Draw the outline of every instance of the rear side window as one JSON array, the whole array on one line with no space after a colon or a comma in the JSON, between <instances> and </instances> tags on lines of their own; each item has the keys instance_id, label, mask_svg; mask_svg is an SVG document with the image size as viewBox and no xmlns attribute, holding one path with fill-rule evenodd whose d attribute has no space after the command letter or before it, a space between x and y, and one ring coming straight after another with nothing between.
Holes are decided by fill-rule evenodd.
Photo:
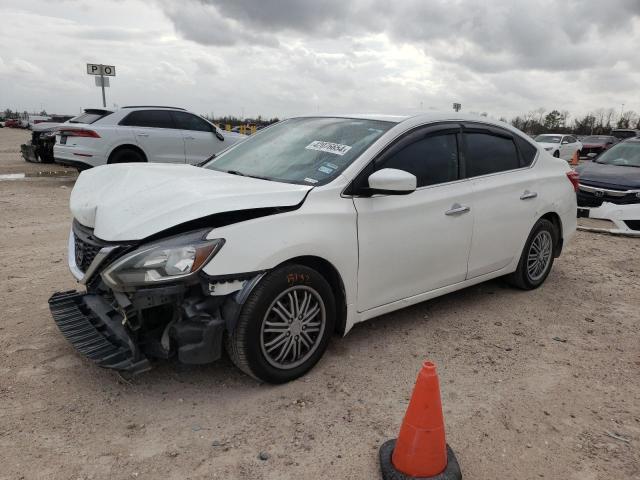
<instances>
[{"instance_id":1,"label":"rear side window","mask_svg":"<svg viewBox=\"0 0 640 480\"><path fill-rule=\"evenodd\" d=\"M537 148L529 142L522 138L514 134L514 138L518 148L520 155L521 159L521 166L524 167L531 165L537 153Z\"/></svg>"},{"instance_id":2,"label":"rear side window","mask_svg":"<svg viewBox=\"0 0 640 480\"><path fill-rule=\"evenodd\" d=\"M189 113L183 112L171 112L175 124L175 128L185 130L199 131L212 132L213 130L212 126L207 122L201 118L195 115Z\"/></svg>"},{"instance_id":3,"label":"rear side window","mask_svg":"<svg viewBox=\"0 0 640 480\"><path fill-rule=\"evenodd\" d=\"M452 181L458 179L458 152L456 134L442 134L427 137L410 144L383 162L378 168L392 168L406 171L416 176L417 180L417 187L432 185Z\"/></svg>"},{"instance_id":4,"label":"rear side window","mask_svg":"<svg viewBox=\"0 0 640 480\"><path fill-rule=\"evenodd\" d=\"M516 148L514 142L509 138L483 133L465 132L466 152L465 157L467 177L472 177L505 171L519 168L520 164Z\"/></svg>"},{"instance_id":5,"label":"rear side window","mask_svg":"<svg viewBox=\"0 0 640 480\"><path fill-rule=\"evenodd\" d=\"M165 110L142 110L132 112L120 122L120 125L129 126L163 128L174 128L173 122L169 111Z\"/></svg>"}]
</instances>

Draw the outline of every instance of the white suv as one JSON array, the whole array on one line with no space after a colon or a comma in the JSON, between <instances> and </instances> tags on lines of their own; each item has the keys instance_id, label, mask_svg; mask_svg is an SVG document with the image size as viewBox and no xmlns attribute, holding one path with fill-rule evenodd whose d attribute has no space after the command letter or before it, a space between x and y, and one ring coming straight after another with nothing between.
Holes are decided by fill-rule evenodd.
<instances>
[{"instance_id":1,"label":"white suv","mask_svg":"<svg viewBox=\"0 0 640 480\"><path fill-rule=\"evenodd\" d=\"M383 116L306 117L284 120L240 142L200 168L188 165L115 165L82 172L71 194L70 206L74 219L69 242L69 265L74 276L86 287L86 292L68 291L54 294L49 301L51 312L62 333L79 351L103 367L136 373L150 368L152 358L177 357L181 362L195 364L218 360L224 343L234 363L248 374L267 382L282 383L304 374L320 359L334 331L344 335L358 322L503 275L521 289L535 289L544 282L562 248L575 232L577 174L562 160L552 157L520 132L501 122L456 114L407 117Z\"/></svg>"},{"instance_id":2,"label":"white suv","mask_svg":"<svg viewBox=\"0 0 640 480\"><path fill-rule=\"evenodd\" d=\"M83 123L77 121L58 127L54 149L54 160L59 164L73 166L81 170L105 164L139 162L150 162L199 164L247 136L229 132L222 132L206 120L181 108L146 106L129 106L114 112L100 109L92 109L80 118Z\"/></svg>"}]
</instances>

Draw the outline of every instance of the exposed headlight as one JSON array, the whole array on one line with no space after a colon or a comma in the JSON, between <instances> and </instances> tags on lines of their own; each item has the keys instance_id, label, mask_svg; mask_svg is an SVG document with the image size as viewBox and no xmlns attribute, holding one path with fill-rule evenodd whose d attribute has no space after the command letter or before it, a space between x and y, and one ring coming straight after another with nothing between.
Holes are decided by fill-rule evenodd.
<instances>
[{"instance_id":1,"label":"exposed headlight","mask_svg":"<svg viewBox=\"0 0 640 480\"><path fill-rule=\"evenodd\" d=\"M209 230L200 230L145 245L119 259L101 273L102 279L113 289L167 282L185 278L199 271L220 249L224 243L224 239L217 239L209 240L205 238Z\"/></svg>"}]
</instances>

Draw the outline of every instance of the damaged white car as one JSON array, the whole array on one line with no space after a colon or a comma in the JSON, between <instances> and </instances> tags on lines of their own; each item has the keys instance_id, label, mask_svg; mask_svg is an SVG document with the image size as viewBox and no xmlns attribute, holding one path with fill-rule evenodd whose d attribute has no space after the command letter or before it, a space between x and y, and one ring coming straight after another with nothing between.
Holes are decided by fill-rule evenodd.
<instances>
[{"instance_id":1,"label":"damaged white car","mask_svg":"<svg viewBox=\"0 0 640 480\"><path fill-rule=\"evenodd\" d=\"M512 127L483 118L456 115L308 117L294 118L276 124L225 151L202 168L188 165L120 164L95 168L81 173L69 200L74 219L69 242L69 266L86 291L56 292L49 301L51 312L62 333L82 353L101 366L134 374L149 369L152 359L176 357L183 363L199 364L218 360L224 344L233 362L246 373L265 382L282 383L303 375L321 358L333 333L345 334L358 322L497 277L506 276L517 288L534 289L544 282L563 246L576 229L576 176L562 160L553 158Z\"/></svg>"},{"instance_id":2,"label":"damaged white car","mask_svg":"<svg viewBox=\"0 0 640 480\"><path fill-rule=\"evenodd\" d=\"M586 162L575 168L580 176L580 183L577 197L578 201L578 213L581 229L635 236L640 236L640 138L632 138L615 145L599 156L592 162Z\"/></svg>"}]
</instances>

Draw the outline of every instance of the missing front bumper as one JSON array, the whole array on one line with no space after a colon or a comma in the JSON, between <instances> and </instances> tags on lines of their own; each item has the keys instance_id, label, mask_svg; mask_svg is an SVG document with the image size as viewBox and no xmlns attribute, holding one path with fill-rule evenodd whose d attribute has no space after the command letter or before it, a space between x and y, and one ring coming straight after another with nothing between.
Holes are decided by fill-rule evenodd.
<instances>
[{"instance_id":1,"label":"missing front bumper","mask_svg":"<svg viewBox=\"0 0 640 480\"><path fill-rule=\"evenodd\" d=\"M49 307L54 320L63 335L80 353L102 367L126 372L130 374L136 374L150 369L151 365L146 357L140 353L137 347L128 333L122 325L122 316L104 299L96 295L83 294L73 290L53 294L49 300Z\"/></svg>"}]
</instances>

